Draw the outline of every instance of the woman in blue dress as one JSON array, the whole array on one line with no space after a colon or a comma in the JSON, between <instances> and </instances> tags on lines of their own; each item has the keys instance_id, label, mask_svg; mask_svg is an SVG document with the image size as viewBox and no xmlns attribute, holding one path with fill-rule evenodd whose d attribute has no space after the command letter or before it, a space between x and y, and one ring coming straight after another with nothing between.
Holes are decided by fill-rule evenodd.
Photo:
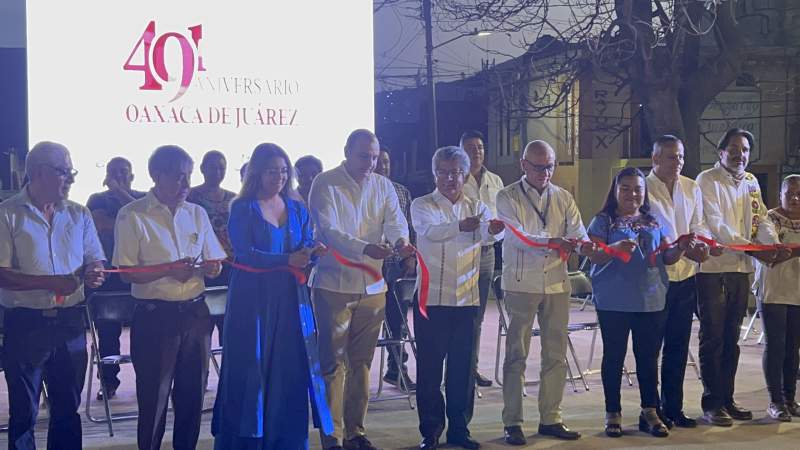
<instances>
[{"instance_id":1,"label":"woman in blue dress","mask_svg":"<svg viewBox=\"0 0 800 450\"><path fill-rule=\"evenodd\" d=\"M223 338L222 368L212 424L216 450L295 450L308 448L309 396L314 409L316 422L327 433L332 432L333 426L325 395L324 383L320 372L313 314L307 288L289 272L281 269L266 273L255 273L234 268L231 273ZM253 151L240 195L233 201L228 227L236 262L257 269L295 268L302 273L312 260L325 250L323 246L314 246L308 212L303 205L289 197L291 182L291 163L285 152L276 144L261 144Z\"/></svg>"},{"instance_id":2,"label":"woman in blue dress","mask_svg":"<svg viewBox=\"0 0 800 450\"><path fill-rule=\"evenodd\" d=\"M665 266L676 263L687 249L695 243L693 237L680 240L677 246L670 247L662 252L656 252L659 247L667 242L661 227L650 211L644 174L636 168L624 168L614 179L604 207L593 219L587 231L591 239L631 255L630 261L626 263L601 251L595 252L589 257L592 262L590 275L603 344L603 352L601 372L606 408L606 434L611 437L622 437L621 419L621 377L630 334L632 338L642 408L639 418L639 429L658 437L667 437L668 429L659 417L658 374L658 358L666 319L665 310L668 279Z\"/></svg>"}]
</instances>

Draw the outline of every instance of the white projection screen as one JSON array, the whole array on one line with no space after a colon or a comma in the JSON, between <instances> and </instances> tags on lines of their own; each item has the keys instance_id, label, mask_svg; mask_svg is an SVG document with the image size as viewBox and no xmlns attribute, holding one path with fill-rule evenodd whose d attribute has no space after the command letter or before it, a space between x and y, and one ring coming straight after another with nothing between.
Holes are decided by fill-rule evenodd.
<instances>
[{"instance_id":1,"label":"white projection screen","mask_svg":"<svg viewBox=\"0 0 800 450\"><path fill-rule=\"evenodd\" d=\"M101 191L107 160L121 155L133 162L134 188L144 190L151 186L146 163L151 152L159 145L176 144L187 150L196 161L192 185L203 182L198 165L207 150L218 149L227 155L228 173L222 186L238 192L240 185L238 170L258 143L273 142L283 147L293 161L304 154L315 154L327 169L340 163L347 134L355 128L374 128L373 30L371 0L322 1L278 0L177 1L149 0L135 2L39 0L27 2L27 28L29 135L31 145L42 140L57 141L69 147L75 167L79 172L69 198L84 203L91 193Z\"/></svg>"}]
</instances>

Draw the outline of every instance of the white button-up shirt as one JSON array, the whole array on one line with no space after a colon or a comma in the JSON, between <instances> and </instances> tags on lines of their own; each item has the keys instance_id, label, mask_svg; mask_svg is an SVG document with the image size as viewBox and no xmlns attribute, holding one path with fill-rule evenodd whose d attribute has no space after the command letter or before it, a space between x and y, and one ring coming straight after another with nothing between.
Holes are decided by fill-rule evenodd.
<instances>
[{"instance_id":1,"label":"white button-up shirt","mask_svg":"<svg viewBox=\"0 0 800 450\"><path fill-rule=\"evenodd\" d=\"M476 306L480 305L478 282L479 278L480 248L489 238L488 223L491 214L487 206L481 201L462 195L458 201L453 203L437 190L414 200L411 206L412 223L417 235L417 247L430 271L429 295L428 306ZM467 217L481 215L481 223L477 230L470 232L462 232L459 228L459 222Z\"/></svg>"},{"instance_id":2,"label":"white button-up shirt","mask_svg":"<svg viewBox=\"0 0 800 450\"><path fill-rule=\"evenodd\" d=\"M488 208L492 218L497 218L497 209L496 198L498 193L504 186L502 179L497 175L482 166L481 173L482 173L480 185L474 176L468 174L463 187L463 194L470 198L483 202ZM504 235L502 231L501 233L491 236L484 245L490 245L502 239Z\"/></svg>"},{"instance_id":3,"label":"white button-up shirt","mask_svg":"<svg viewBox=\"0 0 800 450\"><path fill-rule=\"evenodd\" d=\"M541 195L523 178L501 190L497 196L498 217L516 228L526 237L535 242L545 244L552 238L561 237L572 239L588 240L585 228L573 197L569 192L550 183L544 190ZM504 290L516 292L543 294L553 294L570 292L566 262L562 261L557 250L531 248L524 243L513 233L507 230L503 245L503 264L502 285ZM545 219L545 223L536 211L535 206Z\"/></svg>"},{"instance_id":4,"label":"white button-up shirt","mask_svg":"<svg viewBox=\"0 0 800 450\"><path fill-rule=\"evenodd\" d=\"M143 198L130 202L119 211L115 226L115 246L113 260L114 266L145 266L172 262L184 258L195 258L202 254L202 260L225 259L226 255L211 226L207 213L201 206L191 203L183 202L177 206L174 215L166 205L160 202L152 191ZM205 291L204 277L197 275L183 283L171 277L166 277L147 283L131 283L132 296L139 299L154 299L172 301L182 301L194 299Z\"/></svg>"},{"instance_id":5,"label":"white button-up shirt","mask_svg":"<svg viewBox=\"0 0 800 450\"><path fill-rule=\"evenodd\" d=\"M369 265L380 274L383 261L373 259L362 253L367 244L380 244L388 240L392 245L400 238L409 239L408 224L399 205L395 188L388 178L372 173L360 185L349 175L343 164L333 169L322 173L315 178L309 196L309 207L315 226L315 237L325 245L335 250L349 260ZM364 271L344 266L337 262L333 256L329 254L322 257L312 271L309 281L310 286L335 292L349 294L375 294L387 291L384 279L376 282Z\"/></svg>"},{"instance_id":6,"label":"white button-up shirt","mask_svg":"<svg viewBox=\"0 0 800 450\"><path fill-rule=\"evenodd\" d=\"M711 232L711 237L721 244L747 244L753 242L773 243L777 238L774 227L766 217L767 210L762 198L758 181L752 174L746 173L744 179L736 185L732 175L718 163L714 168L701 172L696 179L702 193L705 224ZM753 258L742 252L726 251L722 256L711 257L700 265L700 272L709 273L736 272L745 273L754 273Z\"/></svg>"},{"instance_id":7,"label":"white button-up shirt","mask_svg":"<svg viewBox=\"0 0 800 450\"><path fill-rule=\"evenodd\" d=\"M710 237L710 232L704 223L702 194L699 187L695 181L683 176L679 175L671 194L668 187L652 170L646 180L651 209L650 213L656 218L664 231L664 236L670 243L675 241L679 236L690 233ZM685 280L695 275L699 267L698 263L684 256L676 264L665 267L670 281L676 282Z\"/></svg>"},{"instance_id":8,"label":"white button-up shirt","mask_svg":"<svg viewBox=\"0 0 800 450\"><path fill-rule=\"evenodd\" d=\"M13 269L28 275L70 275L88 263L106 260L103 252L90 211L83 206L71 201L66 200L56 204L51 223L41 211L33 205L26 189L22 191L0 204L0 267ZM49 309L57 307L70 307L84 300L83 284L76 291L65 298L63 305L56 305L56 297L53 291L41 290L15 291L0 289L0 304L8 308L22 307L36 309Z\"/></svg>"},{"instance_id":9,"label":"white button-up shirt","mask_svg":"<svg viewBox=\"0 0 800 450\"><path fill-rule=\"evenodd\" d=\"M800 258L794 258L771 267L759 262L757 264L756 286L759 297L763 303L774 304L800 305ZM772 222L775 227L779 241L771 243L800 244L800 220L792 220L780 214L777 209L768 211L768 220Z\"/></svg>"}]
</instances>

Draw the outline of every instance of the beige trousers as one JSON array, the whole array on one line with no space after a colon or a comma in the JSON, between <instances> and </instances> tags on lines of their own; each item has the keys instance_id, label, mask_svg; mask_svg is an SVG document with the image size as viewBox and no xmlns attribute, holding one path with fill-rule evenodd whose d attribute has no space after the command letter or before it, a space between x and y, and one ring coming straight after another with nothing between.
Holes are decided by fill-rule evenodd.
<instances>
[{"instance_id":1,"label":"beige trousers","mask_svg":"<svg viewBox=\"0 0 800 450\"><path fill-rule=\"evenodd\" d=\"M323 449L342 444L344 439L352 439L365 433L364 423L367 410L369 393L369 372L381 325L384 318L385 294L368 295L346 294L316 288L311 291L317 322L321 370L326 386L327 399L334 425L334 433L330 435L321 435Z\"/></svg>"},{"instance_id":2,"label":"beige trousers","mask_svg":"<svg viewBox=\"0 0 800 450\"><path fill-rule=\"evenodd\" d=\"M533 322L538 314L538 321L541 332L541 363L540 384L538 394L538 405L541 424L547 425L561 423L561 405L567 370L565 359L568 335L567 328L569 313L569 294L536 294L505 291L505 302L509 320L503 369L503 389L504 407L502 413L504 426L520 426L523 422L523 412L522 395L527 358L529 353Z\"/></svg>"}]
</instances>

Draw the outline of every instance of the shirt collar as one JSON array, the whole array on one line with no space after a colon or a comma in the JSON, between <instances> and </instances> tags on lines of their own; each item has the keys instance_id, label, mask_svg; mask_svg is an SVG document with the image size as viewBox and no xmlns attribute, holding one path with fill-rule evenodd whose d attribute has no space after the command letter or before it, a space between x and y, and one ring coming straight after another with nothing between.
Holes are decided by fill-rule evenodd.
<instances>
[{"instance_id":1,"label":"shirt collar","mask_svg":"<svg viewBox=\"0 0 800 450\"><path fill-rule=\"evenodd\" d=\"M528 183L525 174L520 179L520 189L522 189L524 193L536 195L534 196L539 197L549 192L552 188L552 182L549 182L541 194L530 184Z\"/></svg>"},{"instance_id":2,"label":"shirt collar","mask_svg":"<svg viewBox=\"0 0 800 450\"><path fill-rule=\"evenodd\" d=\"M169 211L169 207L163 203L158 199L154 193L152 188L145 196L148 211L159 208ZM186 206L186 202L183 201L178 203L176 207L176 212Z\"/></svg>"},{"instance_id":3,"label":"shirt collar","mask_svg":"<svg viewBox=\"0 0 800 450\"><path fill-rule=\"evenodd\" d=\"M459 200L453 203L446 197L437 188L433 192L433 196L434 200L438 203L442 203L447 205L454 206L464 202L467 196L462 192Z\"/></svg>"},{"instance_id":4,"label":"shirt collar","mask_svg":"<svg viewBox=\"0 0 800 450\"><path fill-rule=\"evenodd\" d=\"M35 211L39 211L38 207L34 205L28 191L29 187L30 186L26 186L22 189L21 189L18 195L18 199L19 203ZM54 211L60 211L66 208L66 200L61 200L56 202L54 206Z\"/></svg>"},{"instance_id":5,"label":"shirt collar","mask_svg":"<svg viewBox=\"0 0 800 450\"><path fill-rule=\"evenodd\" d=\"M343 162L335 169L340 171L341 175L350 183L359 188L361 188L369 182L376 174L370 173L361 184L360 184L354 180L347 170L345 166L345 161L341 161Z\"/></svg>"}]
</instances>

